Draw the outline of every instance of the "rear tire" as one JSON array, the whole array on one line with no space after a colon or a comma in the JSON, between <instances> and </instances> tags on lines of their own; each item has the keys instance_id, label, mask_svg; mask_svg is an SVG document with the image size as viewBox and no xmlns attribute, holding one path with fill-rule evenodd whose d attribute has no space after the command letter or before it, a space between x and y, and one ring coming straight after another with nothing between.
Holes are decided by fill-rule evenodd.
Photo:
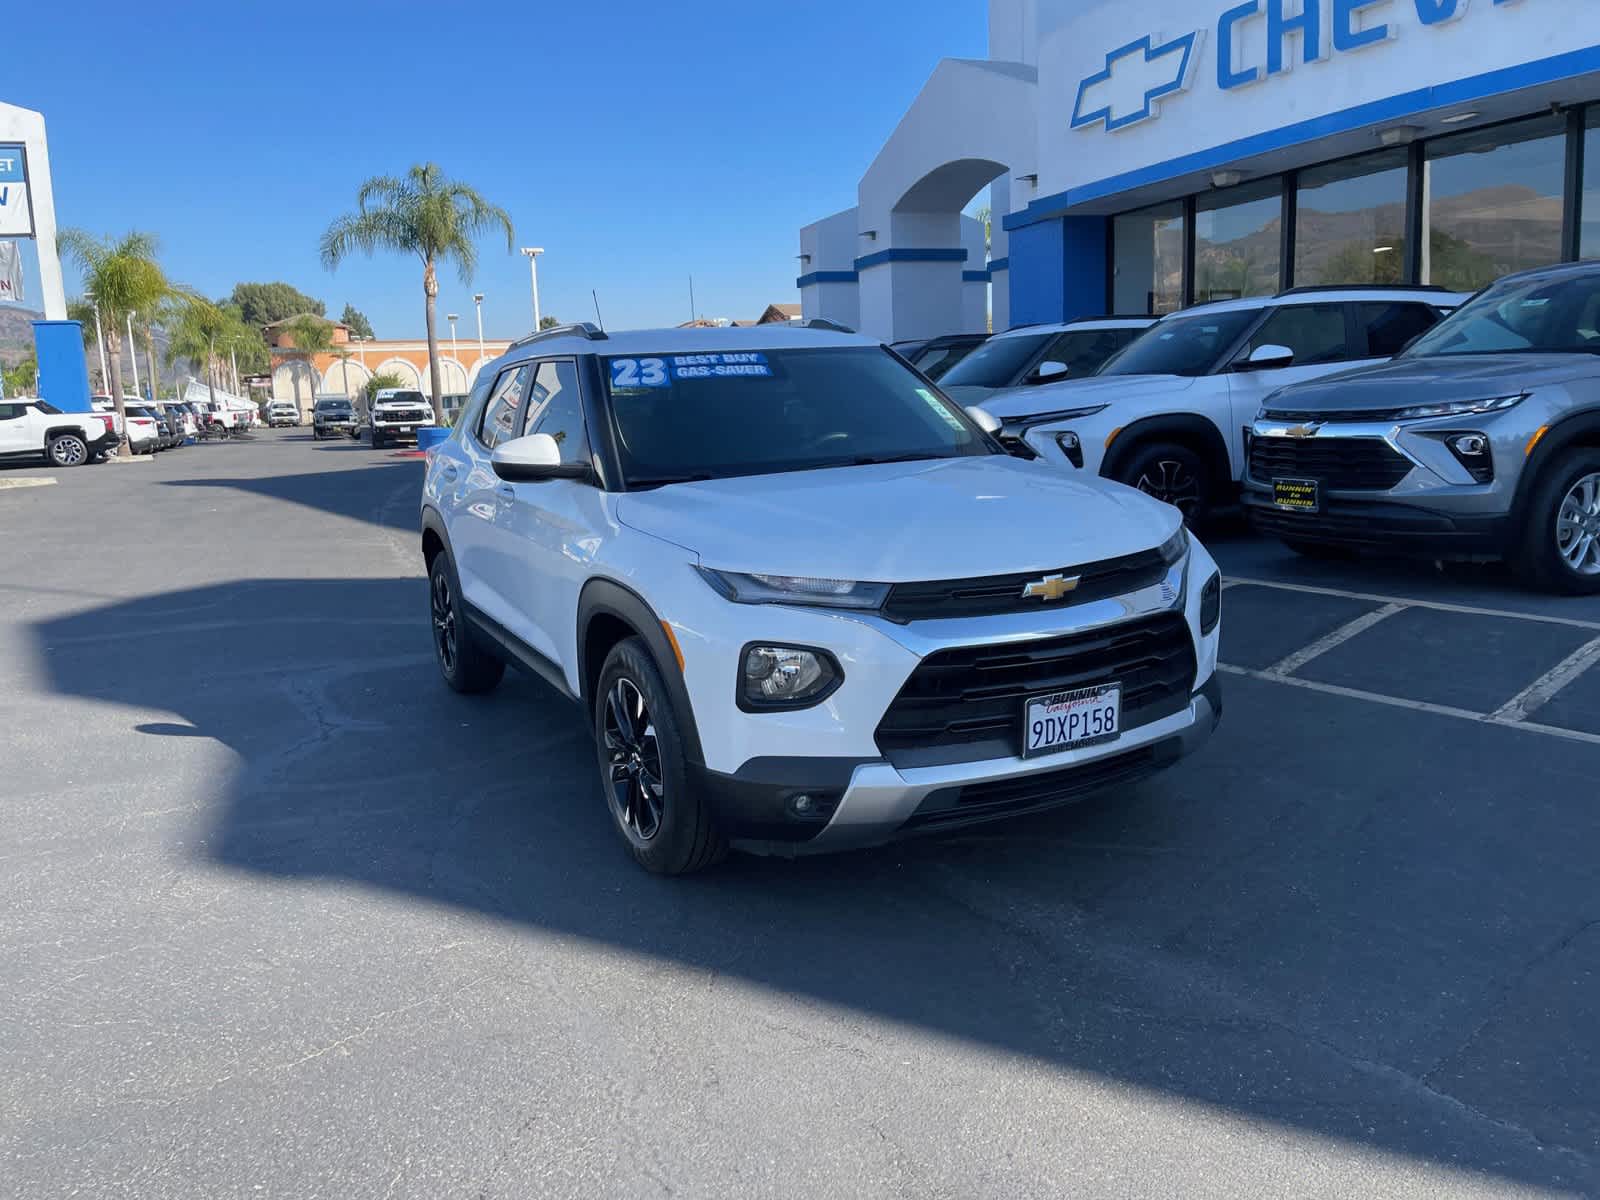
<instances>
[{"instance_id":1,"label":"rear tire","mask_svg":"<svg viewBox=\"0 0 1600 1200\"><path fill-rule=\"evenodd\" d=\"M430 567L429 578L430 615L436 660L446 684L454 690L466 694L487 692L499 684L505 672L505 662L484 648L474 636L462 609L458 577L448 554L441 552L436 555Z\"/></svg>"},{"instance_id":2,"label":"rear tire","mask_svg":"<svg viewBox=\"0 0 1600 1200\"><path fill-rule=\"evenodd\" d=\"M1509 556L1513 568L1525 581L1545 591L1573 595L1600 594L1600 449L1576 448L1559 455L1543 471L1530 496L1524 524L1517 532L1518 543Z\"/></svg>"},{"instance_id":3,"label":"rear tire","mask_svg":"<svg viewBox=\"0 0 1600 1200\"><path fill-rule=\"evenodd\" d=\"M630 637L613 646L602 667L594 693L592 718L602 790L612 822L636 862L652 873L676 876L700 870L723 858L728 850L704 795L694 788L686 767L680 725L661 675L642 638Z\"/></svg>"},{"instance_id":4,"label":"rear tire","mask_svg":"<svg viewBox=\"0 0 1600 1200\"><path fill-rule=\"evenodd\" d=\"M51 465L60 468L76 467L88 462L89 456L87 445L82 438L72 434L60 434L50 440L46 448L46 455Z\"/></svg>"},{"instance_id":5,"label":"rear tire","mask_svg":"<svg viewBox=\"0 0 1600 1200\"><path fill-rule=\"evenodd\" d=\"M1153 443L1135 449L1111 477L1118 481L1142 491L1179 509L1187 525L1194 527L1203 526L1211 514L1215 483L1210 465L1200 454L1187 446L1176 443Z\"/></svg>"}]
</instances>

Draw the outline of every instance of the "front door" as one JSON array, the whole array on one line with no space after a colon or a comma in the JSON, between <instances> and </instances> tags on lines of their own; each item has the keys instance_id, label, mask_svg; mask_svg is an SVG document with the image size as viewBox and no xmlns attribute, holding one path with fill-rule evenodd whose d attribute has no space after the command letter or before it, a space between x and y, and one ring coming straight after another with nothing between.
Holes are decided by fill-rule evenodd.
<instances>
[{"instance_id":1,"label":"front door","mask_svg":"<svg viewBox=\"0 0 1600 1200\"><path fill-rule=\"evenodd\" d=\"M0 455L13 455L43 448L33 443L27 406L17 403L0 401Z\"/></svg>"},{"instance_id":2,"label":"front door","mask_svg":"<svg viewBox=\"0 0 1600 1200\"><path fill-rule=\"evenodd\" d=\"M532 370L528 364L506 368L495 381L477 428L467 431L460 441L466 458L455 479L448 481L452 513L451 539L464 599L496 622L517 633L517 614L509 596L511 570L503 533L513 496L512 485L502 481L492 472L491 453L496 446L520 435Z\"/></svg>"}]
</instances>

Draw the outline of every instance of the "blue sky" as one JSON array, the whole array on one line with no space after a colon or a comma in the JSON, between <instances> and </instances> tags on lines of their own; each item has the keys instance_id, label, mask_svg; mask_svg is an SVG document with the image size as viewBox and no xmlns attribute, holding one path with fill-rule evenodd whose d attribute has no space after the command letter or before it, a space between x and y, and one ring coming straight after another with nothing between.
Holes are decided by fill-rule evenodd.
<instances>
[{"instance_id":1,"label":"blue sky","mask_svg":"<svg viewBox=\"0 0 1600 1200\"><path fill-rule=\"evenodd\" d=\"M798 226L854 203L856 181L941 56L986 56L986 5L980 0L835 0L777 5L723 2L480 0L460 5L368 1L198 4L78 1L11 6L6 19L9 48L0 100L43 111L48 123L59 222L103 233L143 229L158 234L170 275L209 294L225 294L237 280L285 280L324 300L335 316L348 300L369 314L380 337L422 334L421 267L399 255L352 262L330 276L316 258L317 238L332 218L351 207L361 179L431 158L511 211L519 243L545 246L540 271L542 309L563 319L592 319L591 288L597 288L606 323L617 327L674 323L688 318L688 274L702 315L750 318L771 301L794 301ZM472 328L471 291L483 291L488 336L520 334L531 324L526 259L486 243L474 287L444 276L439 311L463 314L462 333ZM110 49L115 63L97 70L95 57Z\"/></svg>"}]
</instances>

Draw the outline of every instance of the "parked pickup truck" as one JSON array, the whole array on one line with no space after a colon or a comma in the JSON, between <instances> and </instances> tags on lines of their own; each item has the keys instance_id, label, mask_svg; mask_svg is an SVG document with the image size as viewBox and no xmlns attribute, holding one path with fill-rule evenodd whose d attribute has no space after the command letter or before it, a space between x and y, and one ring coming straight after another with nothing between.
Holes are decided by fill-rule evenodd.
<instances>
[{"instance_id":1,"label":"parked pickup truck","mask_svg":"<svg viewBox=\"0 0 1600 1200\"><path fill-rule=\"evenodd\" d=\"M273 400L268 402L263 411L264 423L270 428L299 426L300 422L299 408L293 400Z\"/></svg>"},{"instance_id":2,"label":"parked pickup truck","mask_svg":"<svg viewBox=\"0 0 1600 1200\"><path fill-rule=\"evenodd\" d=\"M381 448L400 439L415 441L417 428L434 424L432 408L420 390L382 389L375 394L371 408L372 443L374 448Z\"/></svg>"},{"instance_id":3,"label":"parked pickup truck","mask_svg":"<svg viewBox=\"0 0 1600 1200\"><path fill-rule=\"evenodd\" d=\"M106 453L118 444L121 426L116 413L64 413L40 398L24 397L0 402L0 460L41 457L54 467L70 467L103 460Z\"/></svg>"}]
</instances>

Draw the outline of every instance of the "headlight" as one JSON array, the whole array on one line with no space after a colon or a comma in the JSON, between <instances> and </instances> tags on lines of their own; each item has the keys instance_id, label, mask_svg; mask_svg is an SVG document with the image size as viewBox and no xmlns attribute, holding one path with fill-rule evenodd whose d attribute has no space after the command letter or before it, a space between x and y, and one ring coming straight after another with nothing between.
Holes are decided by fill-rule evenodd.
<instances>
[{"instance_id":1,"label":"headlight","mask_svg":"<svg viewBox=\"0 0 1600 1200\"><path fill-rule=\"evenodd\" d=\"M1186 527L1180 525L1178 531L1159 547L1158 551L1163 562L1168 565L1174 564L1181 560L1187 552L1189 547L1189 535Z\"/></svg>"},{"instance_id":2,"label":"headlight","mask_svg":"<svg viewBox=\"0 0 1600 1200\"><path fill-rule=\"evenodd\" d=\"M1512 408L1527 398L1528 392L1485 399L1420 405L1398 410L1393 416L1394 420L1412 420L1463 415L1473 415L1499 412ZM1359 417L1358 413L1352 412L1351 417Z\"/></svg>"},{"instance_id":3,"label":"headlight","mask_svg":"<svg viewBox=\"0 0 1600 1200\"><path fill-rule=\"evenodd\" d=\"M738 698L739 707L746 711L787 710L811 707L832 694L842 681L842 672L833 656L822 650L788 646L751 644L745 647L741 659Z\"/></svg>"},{"instance_id":4,"label":"headlight","mask_svg":"<svg viewBox=\"0 0 1600 1200\"><path fill-rule=\"evenodd\" d=\"M835 579L727 572L696 566L697 570L712 588L731 601L748 604L791 604L868 610L879 608L889 593L889 585Z\"/></svg>"}]
</instances>

